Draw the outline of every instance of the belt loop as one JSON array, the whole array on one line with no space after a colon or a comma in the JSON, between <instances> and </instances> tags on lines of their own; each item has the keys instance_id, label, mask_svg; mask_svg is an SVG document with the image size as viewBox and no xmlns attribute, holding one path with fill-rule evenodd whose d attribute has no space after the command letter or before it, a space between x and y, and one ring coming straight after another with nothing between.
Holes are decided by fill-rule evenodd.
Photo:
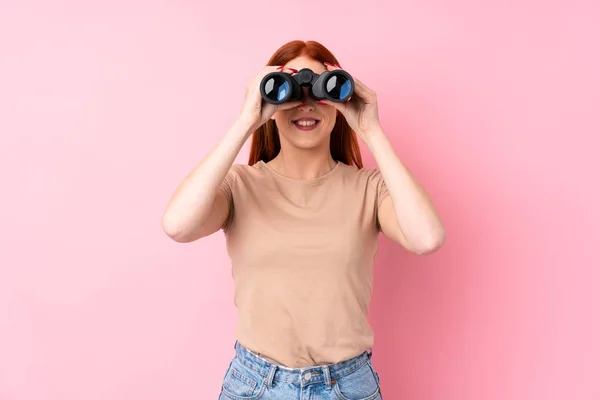
<instances>
[{"instance_id":1,"label":"belt loop","mask_svg":"<svg viewBox=\"0 0 600 400\"><path fill-rule=\"evenodd\" d=\"M373 354L373 351L371 347L367 352L368 358L370 360Z\"/></svg>"},{"instance_id":2,"label":"belt loop","mask_svg":"<svg viewBox=\"0 0 600 400\"><path fill-rule=\"evenodd\" d=\"M233 348L236 349L237 347L238 340L236 338Z\"/></svg>"},{"instance_id":3,"label":"belt loop","mask_svg":"<svg viewBox=\"0 0 600 400\"><path fill-rule=\"evenodd\" d=\"M275 364L271 364L270 368L269 373L266 379L267 381L267 386L268 388L272 388L273 386L274 377L277 367Z\"/></svg>"},{"instance_id":4,"label":"belt loop","mask_svg":"<svg viewBox=\"0 0 600 400\"><path fill-rule=\"evenodd\" d=\"M323 365L322 368L325 382L326 388L326 390L330 390L332 386L332 384L329 367L328 365Z\"/></svg>"}]
</instances>

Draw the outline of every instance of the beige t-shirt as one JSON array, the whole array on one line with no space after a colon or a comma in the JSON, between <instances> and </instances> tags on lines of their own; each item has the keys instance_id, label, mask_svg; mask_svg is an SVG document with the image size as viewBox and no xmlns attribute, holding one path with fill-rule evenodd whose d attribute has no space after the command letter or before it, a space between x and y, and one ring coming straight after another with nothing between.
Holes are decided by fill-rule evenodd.
<instances>
[{"instance_id":1,"label":"beige t-shirt","mask_svg":"<svg viewBox=\"0 0 600 400\"><path fill-rule=\"evenodd\" d=\"M298 180L284 176L262 161L253 165L233 164L221 187L230 204L230 214L223 226L228 254L231 258L234 283L234 302L238 310L237 339L242 345L266 358L291 368L340 362L358 355L373 346L373 332L366 318L372 292L372 267L378 244L379 227L377 217L378 206L389 195L381 173L376 169L350 166L340 162L327 174L312 180Z\"/></svg>"}]
</instances>

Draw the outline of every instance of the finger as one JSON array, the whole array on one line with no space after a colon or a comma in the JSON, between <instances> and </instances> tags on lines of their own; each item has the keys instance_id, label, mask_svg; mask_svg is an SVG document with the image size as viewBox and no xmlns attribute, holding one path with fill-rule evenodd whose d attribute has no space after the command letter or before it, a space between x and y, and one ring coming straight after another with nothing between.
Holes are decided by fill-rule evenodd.
<instances>
[{"instance_id":1,"label":"finger","mask_svg":"<svg viewBox=\"0 0 600 400\"><path fill-rule=\"evenodd\" d=\"M278 72L283 69L284 69L284 66L276 65L270 66L272 65L269 65L264 68L263 69L260 74L258 74L257 78L259 78L263 77L272 72Z\"/></svg>"},{"instance_id":2,"label":"finger","mask_svg":"<svg viewBox=\"0 0 600 400\"><path fill-rule=\"evenodd\" d=\"M283 68L283 66L275 65L271 66L271 65L264 67L261 74L258 75L266 75L269 73L277 71L282 68Z\"/></svg>"},{"instance_id":3,"label":"finger","mask_svg":"<svg viewBox=\"0 0 600 400\"><path fill-rule=\"evenodd\" d=\"M265 76L273 72L282 72L292 74L295 72L298 72L298 70L291 68L285 68L282 66L266 66L261 73L256 76L254 81L250 86L254 87L256 86L256 82L260 82Z\"/></svg>"},{"instance_id":4,"label":"finger","mask_svg":"<svg viewBox=\"0 0 600 400\"><path fill-rule=\"evenodd\" d=\"M371 92L371 90L361 81L357 78L353 76L353 79L355 83L355 87L362 92L365 93Z\"/></svg>"},{"instance_id":5,"label":"finger","mask_svg":"<svg viewBox=\"0 0 600 400\"><path fill-rule=\"evenodd\" d=\"M355 91L356 92L358 96L367 101L371 100L376 96L375 92L368 87L362 82L360 80L353 76Z\"/></svg>"},{"instance_id":6,"label":"finger","mask_svg":"<svg viewBox=\"0 0 600 400\"><path fill-rule=\"evenodd\" d=\"M299 70L292 68L288 67L282 68L284 67L281 67L277 69L280 69L282 73L283 72L291 74L299 72L297 71Z\"/></svg>"},{"instance_id":7,"label":"finger","mask_svg":"<svg viewBox=\"0 0 600 400\"><path fill-rule=\"evenodd\" d=\"M341 66L332 64L328 62L324 62L324 64L328 71L332 71L337 69L341 69Z\"/></svg>"},{"instance_id":8,"label":"finger","mask_svg":"<svg viewBox=\"0 0 600 400\"><path fill-rule=\"evenodd\" d=\"M259 81L263 78L270 73L278 71L278 69L282 68L284 66L279 66L275 65L273 66L269 65L264 67L262 71L256 75L254 80L255 82ZM254 83L251 85L254 86Z\"/></svg>"}]
</instances>

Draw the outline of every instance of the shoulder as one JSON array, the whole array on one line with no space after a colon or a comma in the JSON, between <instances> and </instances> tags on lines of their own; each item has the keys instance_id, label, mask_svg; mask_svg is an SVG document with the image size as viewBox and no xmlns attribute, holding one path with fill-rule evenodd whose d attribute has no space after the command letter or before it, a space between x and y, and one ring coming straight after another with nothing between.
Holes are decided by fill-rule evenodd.
<instances>
[{"instance_id":1,"label":"shoulder","mask_svg":"<svg viewBox=\"0 0 600 400\"><path fill-rule=\"evenodd\" d=\"M231 167L229 171L229 173L234 175L241 176L247 176L251 175L257 171L261 169L260 166L260 162L253 165L244 164L240 163L234 163Z\"/></svg>"},{"instance_id":2,"label":"shoulder","mask_svg":"<svg viewBox=\"0 0 600 400\"><path fill-rule=\"evenodd\" d=\"M247 164L237 163L235 163L231 166L230 171L232 173L238 175L248 174L253 169L257 169L256 164L252 166Z\"/></svg>"},{"instance_id":3,"label":"shoulder","mask_svg":"<svg viewBox=\"0 0 600 400\"><path fill-rule=\"evenodd\" d=\"M244 182L249 183L260 179L260 178L265 176L265 172L260 161L253 165L234 163L230 168L227 174L227 179L232 183Z\"/></svg>"},{"instance_id":4,"label":"shoulder","mask_svg":"<svg viewBox=\"0 0 600 400\"><path fill-rule=\"evenodd\" d=\"M340 163L342 168L342 174L345 178L353 180L362 183L366 185L379 185L383 178L380 171L376 168L366 168L368 167L358 168L357 166Z\"/></svg>"}]
</instances>

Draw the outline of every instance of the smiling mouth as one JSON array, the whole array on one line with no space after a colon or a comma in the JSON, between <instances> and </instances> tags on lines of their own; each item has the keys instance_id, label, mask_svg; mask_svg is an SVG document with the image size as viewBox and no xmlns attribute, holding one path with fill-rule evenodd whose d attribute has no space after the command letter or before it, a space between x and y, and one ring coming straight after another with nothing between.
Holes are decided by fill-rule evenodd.
<instances>
[{"instance_id":1,"label":"smiling mouth","mask_svg":"<svg viewBox=\"0 0 600 400\"><path fill-rule=\"evenodd\" d=\"M311 131L315 129L319 125L320 121L321 120L302 118L301 119L293 121L292 122L295 128L302 131Z\"/></svg>"},{"instance_id":2,"label":"smiling mouth","mask_svg":"<svg viewBox=\"0 0 600 400\"><path fill-rule=\"evenodd\" d=\"M313 126L319 123L321 121L317 120L313 119L314 120L298 120L292 121L295 125L299 126L303 126L305 127L309 126Z\"/></svg>"}]
</instances>

